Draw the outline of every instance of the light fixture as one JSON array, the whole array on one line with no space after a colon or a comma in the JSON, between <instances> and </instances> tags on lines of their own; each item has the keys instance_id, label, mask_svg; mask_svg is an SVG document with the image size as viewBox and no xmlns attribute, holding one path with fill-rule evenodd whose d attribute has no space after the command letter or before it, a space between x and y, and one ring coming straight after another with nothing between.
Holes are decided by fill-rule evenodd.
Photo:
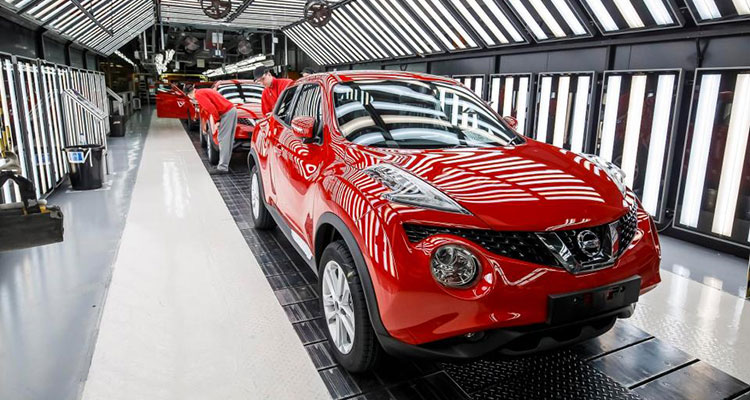
<instances>
[{"instance_id":1,"label":"light fixture","mask_svg":"<svg viewBox=\"0 0 750 400\"><path fill-rule=\"evenodd\" d=\"M572 3L568 0L505 0L506 3L532 34L537 42L588 37L592 35L585 27L585 23Z\"/></svg>"},{"instance_id":2,"label":"light fixture","mask_svg":"<svg viewBox=\"0 0 750 400\"><path fill-rule=\"evenodd\" d=\"M750 2L747 0L685 0L686 4L697 24L705 24L727 22L741 21L750 19Z\"/></svg>"},{"instance_id":3,"label":"light fixture","mask_svg":"<svg viewBox=\"0 0 750 400\"><path fill-rule=\"evenodd\" d=\"M603 80L604 84L599 122L600 129L596 146L598 155L620 167L624 171L626 184L641 198L644 208L660 223L663 216L663 200L665 195L667 174L667 161L671 152L674 122L678 107L681 70L630 70L628 71L605 71Z\"/></svg>"},{"instance_id":4,"label":"light fixture","mask_svg":"<svg viewBox=\"0 0 750 400\"><path fill-rule=\"evenodd\" d=\"M722 78L721 74L703 74L700 80L700 87L696 105L693 129L690 148L688 170L685 181L685 188L679 221L683 225L693 228L697 227L704 190L705 177L711 141L714 129L714 123L719 95L719 86Z\"/></svg>"},{"instance_id":5,"label":"light fixture","mask_svg":"<svg viewBox=\"0 0 750 400\"><path fill-rule=\"evenodd\" d=\"M587 126L586 122L590 114L591 106L591 96L593 92L594 72L572 72L570 73L545 73L539 74L536 121L534 130L537 140L549 143L559 147L578 152L585 151Z\"/></svg>"},{"instance_id":6,"label":"light fixture","mask_svg":"<svg viewBox=\"0 0 750 400\"><path fill-rule=\"evenodd\" d=\"M529 90L531 85L532 74L498 74L490 76L490 91L489 102L492 108L502 116L510 116L516 119L517 123L516 131L522 134L526 134L528 114L528 106Z\"/></svg>"},{"instance_id":7,"label":"light fixture","mask_svg":"<svg viewBox=\"0 0 750 400\"><path fill-rule=\"evenodd\" d=\"M455 75L451 78L455 79L474 92L478 96L482 99L484 99L484 75Z\"/></svg>"},{"instance_id":8,"label":"light fixture","mask_svg":"<svg viewBox=\"0 0 750 400\"><path fill-rule=\"evenodd\" d=\"M663 29L679 27L683 25L683 21L679 12L672 0L615 0L611 1L595 0L582 0L581 2L585 10L589 13L601 32L605 35L611 35L658 29Z\"/></svg>"},{"instance_id":9,"label":"light fixture","mask_svg":"<svg viewBox=\"0 0 750 400\"><path fill-rule=\"evenodd\" d=\"M731 236L733 228L740 189L742 183L743 173L747 158L750 157L746 152L750 130L750 72L737 75L731 108L723 160L717 195L716 206L712 227L713 232L723 236Z\"/></svg>"},{"instance_id":10,"label":"light fixture","mask_svg":"<svg viewBox=\"0 0 750 400\"><path fill-rule=\"evenodd\" d=\"M747 218L748 198L742 194L747 193L749 184L746 179L747 166L750 162L750 154L747 149L750 132L750 115L747 111L750 107L750 68L698 68L696 74L685 148L683 174L680 182L681 188L677 204L677 213L674 228L684 229L706 236L720 237L750 249L750 234L747 223L741 223Z\"/></svg>"}]
</instances>

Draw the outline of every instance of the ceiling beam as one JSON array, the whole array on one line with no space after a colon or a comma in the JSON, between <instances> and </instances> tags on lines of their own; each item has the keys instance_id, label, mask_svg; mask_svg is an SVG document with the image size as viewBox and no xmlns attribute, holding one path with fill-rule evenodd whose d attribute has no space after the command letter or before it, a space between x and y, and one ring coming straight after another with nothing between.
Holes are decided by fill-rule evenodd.
<instances>
[{"instance_id":1,"label":"ceiling beam","mask_svg":"<svg viewBox=\"0 0 750 400\"><path fill-rule=\"evenodd\" d=\"M242 4L238 7L236 11L227 18L226 22L229 23L233 22L236 18L240 16L253 2L255 0L244 0Z\"/></svg>"},{"instance_id":2,"label":"ceiling beam","mask_svg":"<svg viewBox=\"0 0 750 400\"><path fill-rule=\"evenodd\" d=\"M79 0L70 0L79 10L97 26L109 35L114 36L113 31L104 27L100 21L95 17L83 6Z\"/></svg>"}]
</instances>

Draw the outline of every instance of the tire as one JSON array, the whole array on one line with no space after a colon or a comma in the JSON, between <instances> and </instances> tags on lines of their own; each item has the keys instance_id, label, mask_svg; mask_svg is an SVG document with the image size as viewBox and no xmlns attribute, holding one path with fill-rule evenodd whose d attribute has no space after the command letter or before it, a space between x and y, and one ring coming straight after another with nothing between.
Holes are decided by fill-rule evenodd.
<instances>
[{"instance_id":1,"label":"tire","mask_svg":"<svg viewBox=\"0 0 750 400\"><path fill-rule=\"evenodd\" d=\"M187 131L190 132L194 131L195 127L195 123L192 120L190 111L187 112L186 127Z\"/></svg>"},{"instance_id":2,"label":"tire","mask_svg":"<svg viewBox=\"0 0 750 400\"><path fill-rule=\"evenodd\" d=\"M320 305L323 312L325 324L329 328L324 330L334 357L346 370L354 373L367 371L375 368L382 356L383 351L377 339L370 320L363 289L351 254L343 239L331 243L325 248L320 259L319 272ZM340 293L336 293L337 284L342 283L337 279L343 279L346 284ZM341 341L334 340L334 335L343 337ZM346 325L353 325L350 332ZM349 334L353 332L353 340Z\"/></svg>"},{"instance_id":3,"label":"tire","mask_svg":"<svg viewBox=\"0 0 750 400\"><path fill-rule=\"evenodd\" d=\"M206 136L206 135L203 128L203 124L201 120L200 119L198 123L199 129L200 144L201 148L205 148L207 143Z\"/></svg>"},{"instance_id":4,"label":"tire","mask_svg":"<svg viewBox=\"0 0 750 400\"><path fill-rule=\"evenodd\" d=\"M274 226L274 222L267 208L266 208L260 173L256 165L251 170L251 191L250 195L251 199L251 207L250 214L255 230L266 230Z\"/></svg>"},{"instance_id":5,"label":"tire","mask_svg":"<svg viewBox=\"0 0 750 400\"><path fill-rule=\"evenodd\" d=\"M219 151L214 144L213 139L209 134L206 139L208 143L207 146L207 150L208 160L211 165L217 165L219 161Z\"/></svg>"}]
</instances>

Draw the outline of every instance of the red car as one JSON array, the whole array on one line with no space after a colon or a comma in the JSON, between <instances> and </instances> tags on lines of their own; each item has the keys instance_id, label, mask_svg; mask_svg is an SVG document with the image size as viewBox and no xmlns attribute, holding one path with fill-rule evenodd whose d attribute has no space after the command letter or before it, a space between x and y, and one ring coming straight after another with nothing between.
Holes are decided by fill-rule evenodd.
<instances>
[{"instance_id":1,"label":"red car","mask_svg":"<svg viewBox=\"0 0 750 400\"><path fill-rule=\"evenodd\" d=\"M251 137L257 121L261 116L261 96L264 88L250 80L224 80L213 83L212 88L216 90L236 106L238 120L235 132L235 140L234 149L249 149ZM219 159L218 126L206 110L200 110L200 122L199 122L201 145L205 147L208 154L209 162L214 165L218 163Z\"/></svg>"},{"instance_id":2,"label":"red car","mask_svg":"<svg viewBox=\"0 0 750 400\"><path fill-rule=\"evenodd\" d=\"M352 372L371 369L383 349L390 354L445 359L465 359L488 355L521 356L568 345L606 333L618 318L629 318L640 295L659 284L660 249L655 225L631 191L624 186L621 170L596 156L578 154L525 138L513 131L501 117L471 91L451 79L413 73L351 71L316 75L301 79L282 94L272 116L258 122L248 163L251 170L251 215L257 229L278 225L309 265L318 273L322 308L333 353L340 364Z\"/></svg>"},{"instance_id":3,"label":"red car","mask_svg":"<svg viewBox=\"0 0 750 400\"><path fill-rule=\"evenodd\" d=\"M198 126L199 114L199 109L196 102L191 100L180 87L181 85L170 83L159 83L156 88L156 101L157 117L162 118L178 118L186 121L187 125L190 130ZM211 87L214 84L210 82L196 82L192 83L196 89Z\"/></svg>"}]
</instances>

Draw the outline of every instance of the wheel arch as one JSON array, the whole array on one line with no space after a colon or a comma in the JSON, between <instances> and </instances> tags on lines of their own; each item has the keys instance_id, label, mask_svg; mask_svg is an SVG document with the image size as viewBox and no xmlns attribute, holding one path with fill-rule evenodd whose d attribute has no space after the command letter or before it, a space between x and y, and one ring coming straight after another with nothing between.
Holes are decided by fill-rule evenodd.
<instances>
[{"instance_id":1,"label":"wheel arch","mask_svg":"<svg viewBox=\"0 0 750 400\"><path fill-rule=\"evenodd\" d=\"M314 256L316 268L319 267L320 258L324 250L328 244L339 238L344 241L353 258L357 272L363 287L368 311L372 325L378 337L383 336L390 336L382 321L379 311L378 305L370 273L363 254L354 235L343 220L338 216L330 212L325 212L318 220L314 236Z\"/></svg>"}]
</instances>

